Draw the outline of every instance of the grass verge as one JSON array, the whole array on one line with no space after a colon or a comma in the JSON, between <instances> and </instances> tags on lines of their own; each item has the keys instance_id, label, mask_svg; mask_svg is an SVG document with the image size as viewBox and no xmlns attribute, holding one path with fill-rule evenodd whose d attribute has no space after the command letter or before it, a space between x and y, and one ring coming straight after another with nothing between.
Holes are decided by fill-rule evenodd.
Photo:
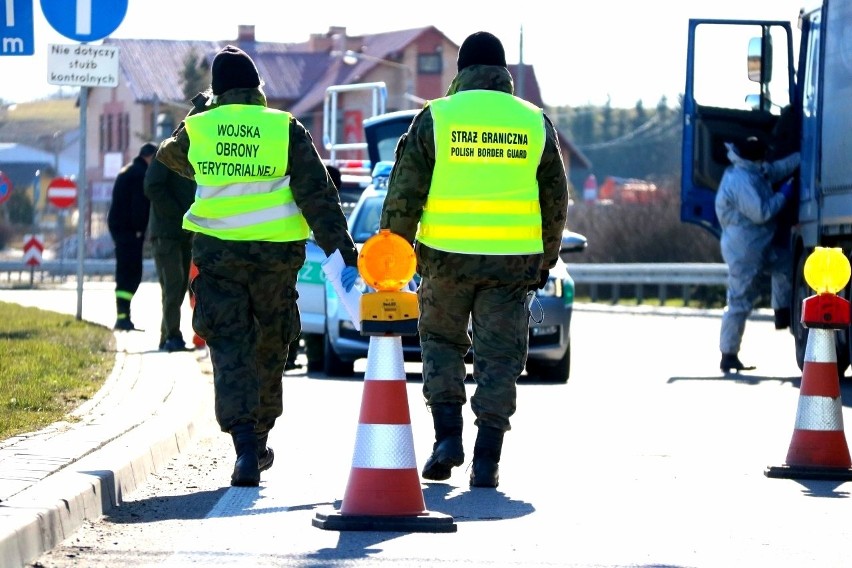
<instances>
[{"instance_id":1,"label":"grass verge","mask_svg":"<svg viewBox=\"0 0 852 568\"><path fill-rule=\"evenodd\" d=\"M0 302L0 440L22 433L36 431L52 423L67 417L68 413L93 396L103 384L114 366L115 358L114 335L112 331L88 322L78 321L72 316Z\"/></svg>"}]
</instances>

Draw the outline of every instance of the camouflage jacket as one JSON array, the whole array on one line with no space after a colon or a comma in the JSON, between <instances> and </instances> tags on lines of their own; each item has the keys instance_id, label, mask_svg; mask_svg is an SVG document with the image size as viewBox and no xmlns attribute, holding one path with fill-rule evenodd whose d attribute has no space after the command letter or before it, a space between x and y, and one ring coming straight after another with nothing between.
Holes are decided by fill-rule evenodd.
<instances>
[{"instance_id":1,"label":"camouflage jacket","mask_svg":"<svg viewBox=\"0 0 852 568\"><path fill-rule=\"evenodd\" d=\"M195 183L171 170L161 162L153 160L147 169L144 180L144 192L151 204L149 224L149 233L152 238L161 238L178 239L183 238L188 234L182 227L183 216L194 201Z\"/></svg>"},{"instance_id":2,"label":"camouflage jacket","mask_svg":"<svg viewBox=\"0 0 852 568\"><path fill-rule=\"evenodd\" d=\"M286 174L290 176L290 183L295 201L307 221L317 243L328 256L339 248L347 265L355 266L357 262L357 251L347 228L346 219L342 210L338 193L313 143L311 135L299 121L292 117L290 121L288 166ZM162 143L155 157L180 175L194 180L195 171L188 159L190 140L182 122L171 138ZM267 105L266 98L261 89L240 88L230 90L209 100L205 108L192 108L189 115L205 111L220 105L241 104Z\"/></svg>"},{"instance_id":3,"label":"camouflage jacket","mask_svg":"<svg viewBox=\"0 0 852 568\"><path fill-rule=\"evenodd\" d=\"M419 273L424 276L452 274L462 279L470 275L502 281L520 281L531 284L537 281L540 270L552 268L557 263L562 232L565 227L568 203L567 177L562 159L556 131L549 119L545 116L546 132L545 147L537 172L542 221L543 254L519 255L483 255L454 253L437 250L421 244L416 244ZM413 242L429 191L435 163L435 149L433 121L430 109L427 105L413 120L406 134L401 137L396 149L395 164L390 177L387 196L383 208L380 226L400 235ZM482 89L513 93L512 79L507 69L499 66L472 65L459 72L448 89L448 96L460 91Z\"/></svg>"}]
</instances>

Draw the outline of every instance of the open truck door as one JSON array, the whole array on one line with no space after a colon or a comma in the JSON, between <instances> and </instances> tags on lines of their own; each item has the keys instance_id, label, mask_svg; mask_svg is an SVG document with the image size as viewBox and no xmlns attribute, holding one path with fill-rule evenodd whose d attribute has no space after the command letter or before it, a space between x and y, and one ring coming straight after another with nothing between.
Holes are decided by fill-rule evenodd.
<instances>
[{"instance_id":1,"label":"open truck door","mask_svg":"<svg viewBox=\"0 0 852 568\"><path fill-rule=\"evenodd\" d=\"M682 149L681 221L699 225L719 237L721 232L714 206L715 195L725 168L729 165L725 142L738 143L753 135L768 142L782 110L793 101L795 90L791 23L780 21L690 19L689 26L686 83L683 104L684 117Z\"/></svg>"}]
</instances>

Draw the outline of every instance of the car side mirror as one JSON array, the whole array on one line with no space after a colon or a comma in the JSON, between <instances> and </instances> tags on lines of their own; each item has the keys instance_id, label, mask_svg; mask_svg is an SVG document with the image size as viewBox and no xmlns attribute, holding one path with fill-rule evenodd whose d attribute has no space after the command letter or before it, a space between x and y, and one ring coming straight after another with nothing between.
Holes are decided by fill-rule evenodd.
<instances>
[{"instance_id":1,"label":"car side mirror","mask_svg":"<svg viewBox=\"0 0 852 568\"><path fill-rule=\"evenodd\" d=\"M560 253L582 252L587 246L587 239L584 235L568 230L563 230L560 248Z\"/></svg>"}]
</instances>

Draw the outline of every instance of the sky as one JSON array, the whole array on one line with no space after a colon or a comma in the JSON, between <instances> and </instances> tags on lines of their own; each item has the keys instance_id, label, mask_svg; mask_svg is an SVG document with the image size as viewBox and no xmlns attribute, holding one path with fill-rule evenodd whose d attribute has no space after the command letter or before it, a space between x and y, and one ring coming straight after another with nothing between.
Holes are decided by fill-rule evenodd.
<instances>
[{"instance_id":1,"label":"sky","mask_svg":"<svg viewBox=\"0 0 852 568\"><path fill-rule=\"evenodd\" d=\"M807 0L567 0L527 0L523 2L463 0L434 0L425 4L366 0L322 0L288 11L289 3L272 0L240 0L236 2L201 2L182 0L129 0L126 16L111 37L133 39L233 40L239 24L253 24L258 41L303 42L313 33L324 33L332 26L345 26L348 36L434 26L459 46L468 34L482 30L491 32L503 41L508 64L522 62L534 66L545 105L556 106L612 105L617 108L632 108L641 99L646 108L655 106L663 95L673 104L683 91L688 18L765 19L795 21L801 6L812 7L814 2ZM40 0L34 0L35 56L0 56L0 99L9 102L24 102L49 96L60 88L47 83L47 46L51 44L77 45L51 28L42 14Z\"/></svg>"}]
</instances>

